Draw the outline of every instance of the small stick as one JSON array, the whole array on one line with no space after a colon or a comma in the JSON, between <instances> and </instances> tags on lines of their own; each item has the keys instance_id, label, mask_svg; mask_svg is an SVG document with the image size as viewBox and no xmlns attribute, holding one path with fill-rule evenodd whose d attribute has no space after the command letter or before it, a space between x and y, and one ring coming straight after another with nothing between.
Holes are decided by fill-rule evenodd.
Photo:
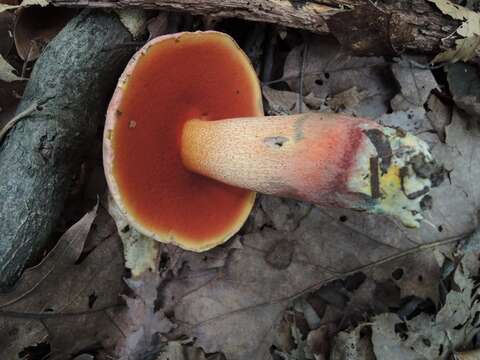
<instances>
[{"instance_id":1,"label":"small stick","mask_svg":"<svg viewBox=\"0 0 480 360\"><path fill-rule=\"evenodd\" d=\"M39 101L34 101L29 107L9 120L1 130L0 128L0 143L2 142L5 136L11 128L12 128L22 119L28 116L35 111L39 109L37 108L41 105Z\"/></svg>"}]
</instances>

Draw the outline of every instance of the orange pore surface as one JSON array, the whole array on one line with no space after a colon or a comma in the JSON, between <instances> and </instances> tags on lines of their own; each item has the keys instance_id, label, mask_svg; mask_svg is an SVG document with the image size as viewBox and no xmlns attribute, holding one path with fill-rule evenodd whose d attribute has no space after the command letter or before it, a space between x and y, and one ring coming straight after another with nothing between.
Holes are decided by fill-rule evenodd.
<instances>
[{"instance_id":1,"label":"orange pore surface","mask_svg":"<svg viewBox=\"0 0 480 360\"><path fill-rule=\"evenodd\" d=\"M238 222L238 217L250 210L252 195L250 191L233 187L188 171L183 166L180 155L181 131L184 124L188 119L199 118L213 120L235 117L263 115L259 97L258 83L245 56L227 36L212 32L208 33L185 33L178 37L169 37L151 46L145 54L140 56L124 87L117 113L113 134L113 148L114 156L113 173L119 188L124 204L142 226L157 234L167 235L198 245L229 232Z\"/></svg>"}]
</instances>

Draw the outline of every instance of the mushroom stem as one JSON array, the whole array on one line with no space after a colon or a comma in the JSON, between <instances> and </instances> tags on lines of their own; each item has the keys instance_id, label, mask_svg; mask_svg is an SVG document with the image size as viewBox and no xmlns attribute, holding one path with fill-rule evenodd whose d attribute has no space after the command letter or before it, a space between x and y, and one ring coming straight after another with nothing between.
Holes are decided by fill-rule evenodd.
<instances>
[{"instance_id":1,"label":"mushroom stem","mask_svg":"<svg viewBox=\"0 0 480 360\"><path fill-rule=\"evenodd\" d=\"M430 203L426 194L439 178L440 168L434 164L426 143L412 135L395 129L383 127L370 120L351 118L334 114L309 113L289 116L242 118L208 121L195 119L187 122L184 127L181 140L181 155L184 164L189 170L231 185L267 194L298 199L319 205L348 208L395 215L407 226L417 227L422 219L420 211Z\"/></svg>"}]
</instances>

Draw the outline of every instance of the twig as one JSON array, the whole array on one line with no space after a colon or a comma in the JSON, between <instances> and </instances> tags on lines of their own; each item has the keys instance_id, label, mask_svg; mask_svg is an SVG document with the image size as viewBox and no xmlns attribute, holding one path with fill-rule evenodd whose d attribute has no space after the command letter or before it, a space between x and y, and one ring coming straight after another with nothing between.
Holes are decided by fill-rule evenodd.
<instances>
[{"instance_id":1,"label":"twig","mask_svg":"<svg viewBox=\"0 0 480 360\"><path fill-rule=\"evenodd\" d=\"M0 317L18 318L25 319L32 319L39 320L56 318L67 317L71 317L78 316L87 315L99 312L113 308L123 306L122 304L112 304L100 308L86 311L79 312L59 313L52 312L50 313L28 313L12 311L8 311L0 310Z\"/></svg>"},{"instance_id":2,"label":"twig","mask_svg":"<svg viewBox=\"0 0 480 360\"><path fill-rule=\"evenodd\" d=\"M269 81L272 76L274 56L277 39L278 34L276 26L271 26L269 33L270 33L269 40L267 47L264 63L262 74L262 81Z\"/></svg>"},{"instance_id":3,"label":"twig","mask_svg":"<svg viewBox=\"0 0 480 360\"><path fill-rule=\"evenodd\" d=\"M299 84L298 104L297 108L299 113L303 113L303 93L304 75L306 59L308 54L308 39L305 39L303 52L302 53L302 58L300 71Z\"/></svg>"},{"instance_id":4,"label":"twig","mask_svg":"<svg viewBox=\"0 0 480 360\"><path fill-rule=\"evenodd\" d=\"M249 34L245 42L243 47L247 55L250 59L256 71L257 75L260 75L261 69L261 58L263 54L263 47L265 39L265 29L266 25L263 23L255 23L253 30Z\"/></svg>"},{"instance_id":5,"label":"twig","mask_svg":"<svg viewBox=\"0 0 480 360\"><path fill-rule=\"evenodd\" d=\"M33 102L30 106L19 114L10 119L0 131L0 144L3 140L3 139L8 131L15 126L15 125L18 121L34 112L39 104L38 102Z\"/></svg>"},{"instance_id":6,"label":"twig","mask_svg":"<svg viewBox=\"0 0 480 360\"><path fill-rule=\"evenodd\" d=\"M395 64L399 65L401 67L405 67L397 62L393 61L386 62L382 63L374 64L363 66L354 66L348 67L329 70L328 68L317 71L313 71L305 72L304 70L303 76L321 75L326 72L330 73L334 73L351 70L362 70L367 68L376 67L382 67L389 66ZM262 85L269 85L287 81L297 79L302 76L301 72L295 74L284 76L280 78L268 81L262 81ZM437 65L421 64L410 59L406 59L412 66L421 69L425 69L434 70L443 67L447 65L447 63L442 63Z\"/></svg>"},{"instance_id":7,"label":"twig","mask_svg":"<svg viewBox=\"0 0 480 360\"><path fill-rule=\"evenodd\" d=\"M315 290L324 284L332 281L347 277L361 271L367 271L386 263L394 261L412 254L414 254L442 246L465 239L475 233L475 229L470 232L460 235L433 242L427 244L423 244L418 246L381 259L372 263L344 272L321 281L317 284L314 284L310 286L298 293L280 300L282 301L298 297Z\"/></svg>"},{"instance_id":8,"label":"twig","mask_svg":"<svg viewBox=\"0 0 480 360\"><path fill-rule=\"evenodd\" d=\"M341 272L336 275L330 277L308 287L292 295L260 303L247 306L230 311L226 313L220 314L204 320L196 324L191 324L184 321L184 326L191 327L199 326L213 321L224 318L227 316L260 307L283 303L283 302L290 301L318 289L325 284L329 282L347 277L361 271L368 271L380 265L414 254L462 240L470 236L475 233L475 229L466 233L460 235L429 243L420 245L393 255L385 257L379 260L363 266L345 272Z\"/></svg>"},{"instance_id":9,"label":"twig","mask_svg":"<svg viewBox=\"0 0 480 360\"><path fill-rule=\"evenodd\" d=\"M331 73L335 73L348 70L360 70L372 67L384 67L393 64L393 62L386 62L384 63L374 64L363 66L352 66L343 68L333 69L331 70L327 68L318 71L314 71L304 72L304 76L319 75L325 72ZM296 79L300 76L300 72L296 74L288 75L274 80L268 81L262 81L262 85L268 85L286 81Z\"/></svg>"},{"instance_id":10,"label":"twig","mask_svg":"<svg viewBox=\"0 0 480 360\"><path fill-rule=\"evenodd\" d=\"M36 101L34 102L23 111L15 116L6 123L2 129L0 129L0 143L3 141L5 136L8 132L11 129L22 119L28 116L35 111L39 111L41 110L41 106L45 104L47 101L51 99L52 98L47 98L45 99L40 101Z\"/></svg>"},{"instance_id":11,"label":"twig","mask_svg":"<svg viewBox=\"0 0 480 360\"><path fill-rule=\"evenodd\" d=\"M24 60L21 73L21 77L24 78L25 78L25 74L27 69L27 65L30 60L30 58L32 51L34 44L35 46L33 39L30 43L30 44L26 59Z\"/></svg>"},{"instance_id":12,"label":"twig","mask_svg":"<svg viewBox=\"0 0 480 360\"><path fill-rule=\"evenodd\" d=\"M422 64L410 59L406 59L409 64L414 67L420 69L429 70L433 70L441 68L447 65L448 64L447 62L441 63L437 65L426 64Z\"/></svg>"}]
</instances>

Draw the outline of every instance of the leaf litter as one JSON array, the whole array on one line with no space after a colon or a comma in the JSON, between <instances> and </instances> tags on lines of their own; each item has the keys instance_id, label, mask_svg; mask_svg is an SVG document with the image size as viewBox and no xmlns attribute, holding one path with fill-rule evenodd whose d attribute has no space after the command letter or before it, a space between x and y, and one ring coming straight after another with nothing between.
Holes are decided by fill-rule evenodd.
<instances>
[{"instance_id":1,"label":"leaf litter","mask_svg":"<svg viewBox=\"0 0 480 360\"><path fill-rule=\"evenodd\" d=\"M428 0L436 5L441 10L443 14L450 16L454 19L462 21L462 23L455 32L463 38L455 40L455 48L447 50L437 55L432 61L432 63L452 62L465 61L471 60L475 55L480 45L480 14L460 5L454 3L449 0Z\"/></svg>"},{"instance_id":2,"label":"leaf litter","mask_svg":"<svg viewBox=\"0 0 480 360\"><path fill-rule=\"evenodd\" d=\"M17 359L26 347L47 342L50 347L50 359L65 359L79 351L100 343L107 350L112 350L120 333L111 319L119 304L119 294L124 290L121 277L123 266L119 240L114 230L86 255L83 251L85 242L93 241L93 237L105 232L101 228L107 226L114 229L113 223L95 223L97 206L63 235L56 246L39 265L26 271L16 286L11 292L0 295L0 357L4 359ZM98 212L105 211L99 207Z\"/></svg>"},{"instance_id":3,"label":"leaf litter","mask_svg":"<svg viewBox=\"0 0 480 360\"><path fill-rule=\"evenodd\" d=\"M354 58L345 55L336 43L313 37L305 60L303 100L307 106L371 117L393 126L406 127L429 140L435 155L447 168L449 179L433 192L434 207L427 214L427 220L418 231L406 229L390 218L337 209L322 209L304 203L260 195L244 228L227 243L205 253L192 253L142 237L130 227L110 203L107 208L115 220L116 226L100 205L96 226L91 229L92 214L80 221L74 243L69 230L45 261L26 273L14 292L0 296L1 310L13 312L20 316L4 318L0 330L5 346L0 346L2 358L16 358L26 347L45 342L51 344L51 358L64 358L97 346L103 355L125 359L208 359L225 357L230 360L251 359L352 359L389 358L410 350L416 357L431 354L451 339L443 354L459 350L473 338L475 326L465 320L474 319L477 311L475 275L478 271L478 260L459 261L449 257L455 243L471 234L477 226L480 191L476 186L480 131L468 117L431 93L438 86L430 70L416 68L403 58L393 64L381 58ZM273 113L290 113L298 111L298 76L300 48L294 48L286 60L284 74L289 90L263 87L265 98ZM450 274L452 286L442 295L438 288L445 280L442 266L450 261L454 265ZM58 249L70 243L74 244L61 257ZM120 293L126 306L118 307ZM27 320L19 314L35 314ZM456 328L461 323L468 334ZM68 312L76 315L57 317ZM453 307L462 310L453 315Z\"/></svg>"}]
</instances>

